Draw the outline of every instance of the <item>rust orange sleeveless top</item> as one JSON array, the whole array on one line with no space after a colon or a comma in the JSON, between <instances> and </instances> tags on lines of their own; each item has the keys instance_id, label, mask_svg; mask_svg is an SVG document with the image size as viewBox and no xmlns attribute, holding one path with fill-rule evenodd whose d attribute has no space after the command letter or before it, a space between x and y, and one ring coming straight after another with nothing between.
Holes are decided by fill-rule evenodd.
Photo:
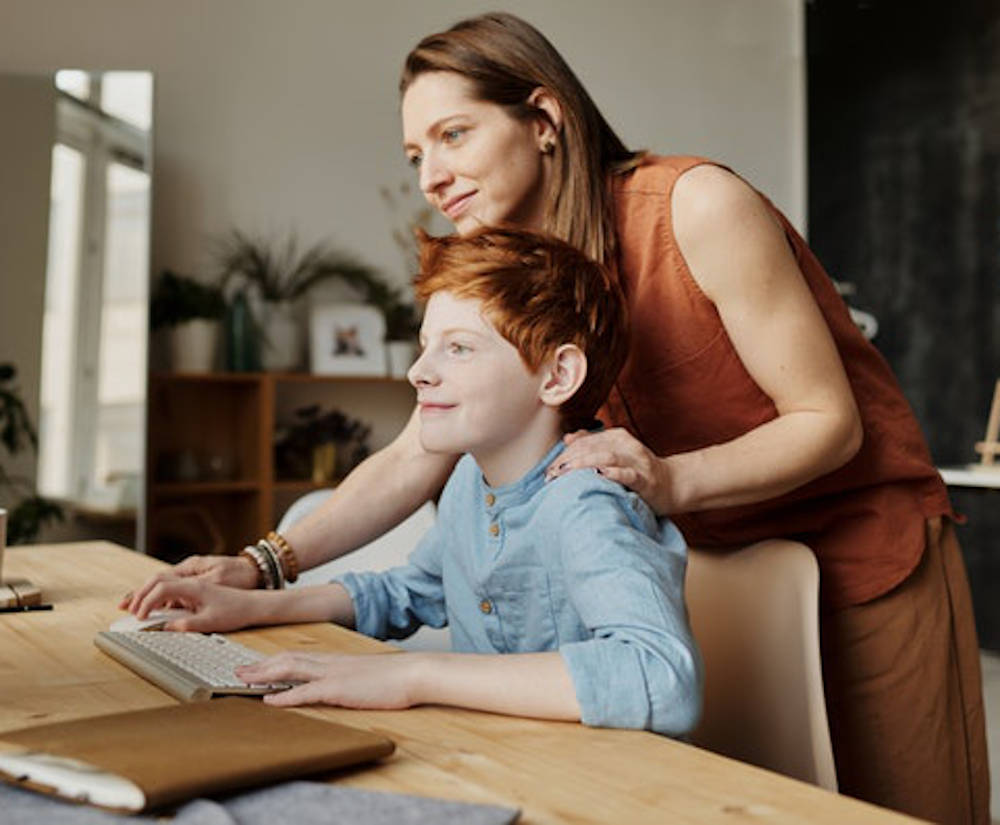
<instances>
[{"instance_id":1,"label":"rust orange sleeveless top","mask_svg":"<svg viewBox=\"0 0 1000 825\"><path fill-rule=\"evenodd\" d=\"M917 566L924 546L924 520L951 512L945 487L934 467L915 418L884 358L859 332L824 269L785 217L764 197L783 228L800 267L833 334L860 410L865 436L858 454L846 465L783 496L755 504L675 515L675 521L693 547L734 547L769 538L788 537L813 548L821 569L821 599L826 610L867 602L893 588ZM614 182L620 270L627 283L632 323L631 354L600 417L613 426L624 426L658 455L690 451L731 440L778 415L773 403L748 374L723 327L714 305L697 286L676 244L672 228L671 195L678 176L692 167L712 161L691 157L650 157L642 166Z\"/></svg>"}]
</instances>

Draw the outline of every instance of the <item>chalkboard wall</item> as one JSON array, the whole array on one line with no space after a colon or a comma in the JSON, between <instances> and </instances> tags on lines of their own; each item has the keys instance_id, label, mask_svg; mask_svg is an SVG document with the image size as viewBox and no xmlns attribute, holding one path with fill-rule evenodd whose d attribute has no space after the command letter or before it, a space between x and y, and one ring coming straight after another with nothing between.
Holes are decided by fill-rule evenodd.
<instances>
[{"instance_id":1,"label":"chalkboard wall","mask_svg":"<svg viewBox=\"0 0 1000 825\"><path fill-rule=\"evenodd\" d=\"M812 0L807 4L810 243L835 279L855 284L852 304L875 315L881 327L874 342L890 362L916 412L938 464L964 464L978 459L971 446L983 437L994 383L1000 376L1000 2L845 2L841 0ZM981 646L1000 650L1000 492L952 488L952 502L969 521L958 529L970 575Z\"/></svg>"}]
</instances>

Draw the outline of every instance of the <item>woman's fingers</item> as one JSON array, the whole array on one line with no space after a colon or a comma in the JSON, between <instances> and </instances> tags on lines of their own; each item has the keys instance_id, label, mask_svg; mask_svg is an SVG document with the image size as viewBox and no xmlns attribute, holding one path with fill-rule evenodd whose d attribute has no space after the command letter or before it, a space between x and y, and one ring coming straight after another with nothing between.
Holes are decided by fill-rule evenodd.
<instances>
[{"instance_id":1,"label":"woman's fingers","mask_svg":"<svg viewBox=\"0 0 1000 825\"><path fill-rule=\"evenodd\" d=\"M147 592L139 599L137 607L132 611L139 619L144 619L154 610L174 606L179 606L189 609L196 610L200 603L199 596L199 589L197 583L189 580L168 579L153 584Z\"/></svg>"}]
</instances>

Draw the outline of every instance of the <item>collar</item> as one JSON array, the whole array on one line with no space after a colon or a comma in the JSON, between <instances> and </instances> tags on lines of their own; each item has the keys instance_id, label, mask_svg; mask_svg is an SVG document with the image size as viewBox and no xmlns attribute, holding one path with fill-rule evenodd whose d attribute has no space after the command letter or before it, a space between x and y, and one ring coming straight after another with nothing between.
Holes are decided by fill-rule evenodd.
<instances>
[{"instance_id":1,"label":"collar","mask_svg":"<svg viewBox=\"0 0 1000 825\"><path fill-rule=\"evenodd\" d=\"M494 507L509 507L521 504L533 497L546 483L546 469L565 448L565 444L560 438L534 467L518 480L509 484L497 487L492 487L486 483L481 471L477 474L481 500L488 494L493 495Z\"/></svg>"}]
</instances>

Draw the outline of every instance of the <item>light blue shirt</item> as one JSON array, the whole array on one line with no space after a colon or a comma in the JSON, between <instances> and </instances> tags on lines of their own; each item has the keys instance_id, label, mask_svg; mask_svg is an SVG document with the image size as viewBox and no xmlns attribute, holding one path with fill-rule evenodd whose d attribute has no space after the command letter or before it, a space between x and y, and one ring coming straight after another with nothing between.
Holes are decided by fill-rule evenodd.
<instances>
[{"instance_id":1,"label":"light blue shirt","mask_svg":"<svg viewBox=\"0 0 1000 825\"><path fill-rule=\"evenodd\" d=\"M475 460L467 454L459 461L442 494L437 520L403 566L377 573L349 573L339 578L353 600L357 630L377 638L404 638L423 624L449 627L455 652L494 653L559 651L570 673L585 725L648 729L678 737L693 729L701 710L702 666L688 623L683 594L686 559L685 541L669 519L658 520L640 497L591 470L576 470L547 483L544 470L563 449L561 441L522 479L505 487L488 487Z\"/></svg>"}]
</instances>

